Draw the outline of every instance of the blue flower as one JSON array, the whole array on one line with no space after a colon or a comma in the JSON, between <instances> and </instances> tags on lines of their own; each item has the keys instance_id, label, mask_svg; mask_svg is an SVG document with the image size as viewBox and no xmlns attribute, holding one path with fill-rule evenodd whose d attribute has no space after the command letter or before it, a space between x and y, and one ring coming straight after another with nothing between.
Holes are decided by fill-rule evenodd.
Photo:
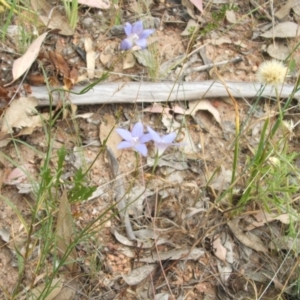
<instances>
[{"instance_id":1,"label":"blue flower","mask_svg":"<svg viewBox=\"0 0 300 300\"><path fill-rule=\"evenodd\" d=\"M132 148L136 151L144 156L147 156L147 148L145 144L147 142L151 140L151 136L148 132L148 134L144 134L143 129L144 131L143 125L141 122L137 122L133 127L131 132L127 130L118 128L116 131L124 140L119 144L117 148L120 149L128 148Z\"/></svg>"},{"instance_id":2,"label":"blue flower","mask_svg":"<svg viewBox=\"0 0 300 300\"><path fill-rule=\"evenodd\" d=\"M148 126L147 127L148 131L150 134L151 138L154 142L157 151L157 155L160 156L161 156L168 147L173 146L177 146L180 144L176 143L173 143L176 137L176 133L174 132L171 133L163 136L160 136L158 133Z\"/></svg>"},{"instance_id":3,"label":"blue flower","mask_svg":"<svg viewBox=\"0 0 300 300\"><path fill-rule=\"evenodd\" d=\"M156 30L152 29L143 29L143 22L140 20L133 24L133 25L129 23L125 23L124 30L127 36L127 38L122 41L120 47L123 50L127 50L131 49L134 45L137 45L144 49L147 47L147 40L148 36L152 34Z\"/></svg>"}]
</instances>

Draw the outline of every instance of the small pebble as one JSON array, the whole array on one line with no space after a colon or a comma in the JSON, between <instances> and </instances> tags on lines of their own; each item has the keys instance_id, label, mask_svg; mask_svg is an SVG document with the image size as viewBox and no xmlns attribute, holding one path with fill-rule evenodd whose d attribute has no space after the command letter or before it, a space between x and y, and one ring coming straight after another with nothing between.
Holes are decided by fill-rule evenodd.
<instances>
[{"instance_id":1,"label":"small pebble","mask_svg":"<svg viewBox=\"0 0 300 300\"><path fill-rule=\"evenodd\" d=\"M108 254L107 257L108 260L112 262L113 261L115 261L115 256L110 254Z\"/></svg>"},{"instance_id":2,"label":"small pebble","mask_svg":"<svg viewBox=\"0 0 300 300\"><path fill-rule=\"evenodd\" d=\"M82 27L86 29L91 28L93 25L94 21L91 17L87 17L83 19L82 22Z\"/></svg>"}]
</instances>

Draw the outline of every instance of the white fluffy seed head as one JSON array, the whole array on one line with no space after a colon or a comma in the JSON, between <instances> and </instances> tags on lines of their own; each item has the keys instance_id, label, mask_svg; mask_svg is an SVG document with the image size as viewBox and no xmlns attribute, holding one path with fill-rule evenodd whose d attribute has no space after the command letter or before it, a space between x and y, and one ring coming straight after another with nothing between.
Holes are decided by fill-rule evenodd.
<instances>
[{"instance_id":1,"label":"white fluffy seed head","mask_svg":"<svg viewBox=\"0 0 300 300\"><path fill-rule=\"evenodd\" d=\"M265 84L270 84L276 86L283 83L288 71L287 67L280 61L276 60L269 60L271 61L266 61L260 65L257 73L257 77L259 81Z\"/></svg>"}]
</instances>

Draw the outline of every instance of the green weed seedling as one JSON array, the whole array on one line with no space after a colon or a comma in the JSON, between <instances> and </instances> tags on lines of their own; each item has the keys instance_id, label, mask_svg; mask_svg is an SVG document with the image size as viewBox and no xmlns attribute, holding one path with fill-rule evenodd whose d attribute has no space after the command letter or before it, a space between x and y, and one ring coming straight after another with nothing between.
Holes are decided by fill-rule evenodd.
<instances>
[{"instance_id":1,"label":"green weed seedling","mask_svg":"<svg viewBox=\"0 0 300 300\"><path fill-rule=\"evenodd\" d=\"M2 19L2 16L0 16L2 20L1 19L1 38L2 42L6 40L5 39L7 34L8 27L11 23L13 15L15 12L16 2L14 1L11 6L3 0L0 1L2 2L0 2L3 6L7 8L8 12L9 13L5 12L4 15L5 13L5 17L6 18ZM5 23L2 23L3 22Z\"/></svg>"},{"instance_id":2,"label":"green weed seedling","mask_svg":"<svg viewBox=\"0 0 300 300\"><path fill-rule=\"evenodd\" d=\"M76 274L78 264L75 247L81 243L89 244L100 227L114 215L113 211L114 205L109 206L105 211L82 228L77 228L71 210L71 205L88 199L97 188L88 183L88 174L94 162L90 165L84 165L78 169L74 169L71 177L64 179L62 175L66 173L66 156L69 152L64 146L56 150L54 146L55 137L54 130L56 122L61 116L63 111L54 113L50 108L50 120L42 120L45 136L46 152L41 152L23 141L16 139L12 139L16 150L20 157L22 156L19 145L27 147L34 151L38 157L42 158L37 179L33 179L29 174L27 174L32 186L31 200L26 201L31 213L28 219L24 218L23 213L8 199L3 196L1 198L14 212L23 226L25 240L21 248L15 244L15 249L19 276L12 293L6 293L8 299L18 299L22 296L26 296L26 299L46 299L59 284L58 279L64 274ZM32 289L24 289L24 279L30 279L25 275L29 268L34 275L32 279ZM34 279L42 274L46 274L42 284L34 285ZM18 163L3 154L6 159L15 166L19 167ZM104 152L104 145L100 150L95 160ZM92 83L86 90L80 91L83 93L92 88ZM92 247L99 248L96 241ZM35 248L38 256L32 254ZM107 77L103 76L98 82ZM84 276L91 276L91 274L84 274ZM80 146L80 139L77 144ZM62 110L67 108L63 106Z\"/></svg>"},{"instance_id":3,"label":"green weed seedling","mask_svg":"<svg viewBox=\"0 0 300 300\"><path fill-rule=\"evenodd\" d=\"M212 31L217 29L220 27L220 23L223 22L226 14L226 11L232 11L230 10L237 11L238 9L238 7L236 5L232 4L223 4L220 9L211 13L212 19L211 21L206 24L204 28L200 29L199 34L203 36L205 36Z\"/></svg>"},{"instance_id":4,"label":"green weed seedling","mask_svg":"<svg viewBox=\"0 0 300 300\"><path fill-rule=\"evenodd\" d=\"M78 1L76 0L68 1L70 0L63 0L64 5L67 17L71 28L74 29L76 28L78 21Z\"/></svg>"}]
</instances>

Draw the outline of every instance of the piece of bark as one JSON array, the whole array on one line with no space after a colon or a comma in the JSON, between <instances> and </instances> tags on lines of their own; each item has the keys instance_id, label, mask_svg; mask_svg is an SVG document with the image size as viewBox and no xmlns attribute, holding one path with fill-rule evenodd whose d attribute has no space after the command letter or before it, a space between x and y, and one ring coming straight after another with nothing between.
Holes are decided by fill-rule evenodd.
<instances>
[{"instance_id":1,"label":"piece of bark","mask_svg":"<svg viewBox=\"0 0 300 300\"><path fill-rule=\"evenodd\" d=\"M73 104L80 105L88 105L108 103L139 103L146 102L151 103L155 102L184 101L199 100L203 98L228 97L227 91L224 85L218 81L211 80L200 82L185 82L181 83L167 82L154 83L150 82L132 82L124 83L120 82L114 83L103 83L95 86L86 93L78 95L70 93L64 97L71 100ZM234 98L252 98L261 95L261 97L272 97L276 98L276 89L272 86L264 86L260 83L254 82L226 82L227 87ZM47 106L50 104L49 99L49 92L46 87L32 87L32 96L37 97L39 106ZM281 98L287 98L293 93L294 85L286 84L278 87L278 91ZM53 98L52 105L55 105L63 100L63 92L54 91L52 94ZM78 93L83 90L86 86L75 86L72 91ZM300 100L300 91L298 91L293 98Z\"/></svg>"}]
</instances>

